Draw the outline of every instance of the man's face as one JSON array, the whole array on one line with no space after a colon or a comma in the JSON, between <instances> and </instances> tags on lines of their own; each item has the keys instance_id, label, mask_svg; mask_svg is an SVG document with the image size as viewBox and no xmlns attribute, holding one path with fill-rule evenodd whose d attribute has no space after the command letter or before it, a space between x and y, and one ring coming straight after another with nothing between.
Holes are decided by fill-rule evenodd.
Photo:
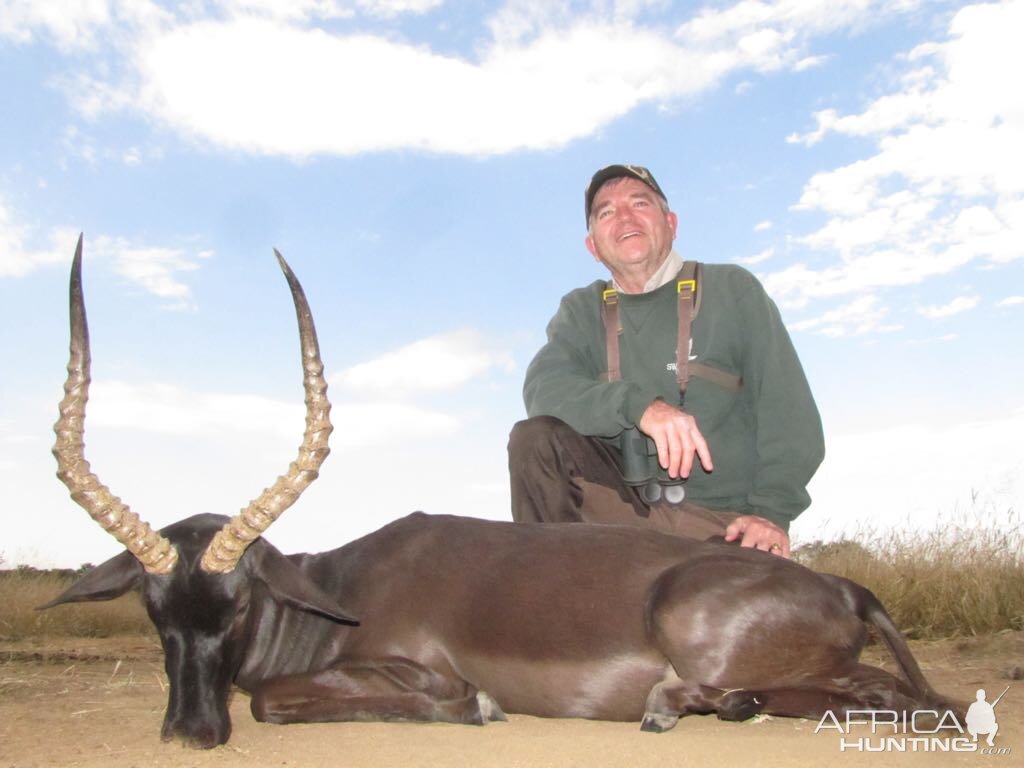
<instances>
[{"instance_id":1,"label":"man's face","mask_svg":"<svg viewBox=\"0 0 1024 768\"><path fill-rule=\"evenodd\" d=\"M635 283L641 276L653 274L662 263L670 251L676 233L677 219L674 213L662 211L660 198L644 182L628 177L608 181L596 194L592 205L590 233L586 239L586 246L595 258L606 266L620 283Z\"/></svg>"}]
</instances>

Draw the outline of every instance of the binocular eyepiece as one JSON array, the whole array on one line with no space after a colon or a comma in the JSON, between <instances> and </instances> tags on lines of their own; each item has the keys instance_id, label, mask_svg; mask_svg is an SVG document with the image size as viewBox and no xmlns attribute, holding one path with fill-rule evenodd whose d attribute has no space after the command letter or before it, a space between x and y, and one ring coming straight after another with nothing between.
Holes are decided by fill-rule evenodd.
<instances>
[{"instance_id":1,"label":"binocular eyepiece","mask_svg":"<svg viewBox=\"0 0 1024 768\"><path fill-rule=\"evenodd\" d=\"M670 478L665 470L659 464L656 445L652 439L634 426L623 431L620 436L620 466L625 483L634 487L639 487L641 496L646 503L651 504L663 501L673 505L682 503L685 497L684 478Z\"/></svg>"}]
</instances>

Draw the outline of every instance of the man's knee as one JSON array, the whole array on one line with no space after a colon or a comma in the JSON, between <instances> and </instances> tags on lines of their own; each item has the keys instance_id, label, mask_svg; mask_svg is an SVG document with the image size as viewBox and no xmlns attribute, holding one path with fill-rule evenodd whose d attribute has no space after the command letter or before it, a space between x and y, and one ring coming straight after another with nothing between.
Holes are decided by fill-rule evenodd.
<instances>
[{"instance_id":1,"label":"man's knee","mask_svg":"<svg viewBox=\"0 0 1024 768\"><path fill-rule=\"evenodd\" d=\"M516 462L533 459L538 457L550 455L551 450L560 440L565 435L574 431L566 423L554 417L548 416L538 416L517 422L513 427L510 433L508 447L509 459Z\"/></svg>"}]
</instances>

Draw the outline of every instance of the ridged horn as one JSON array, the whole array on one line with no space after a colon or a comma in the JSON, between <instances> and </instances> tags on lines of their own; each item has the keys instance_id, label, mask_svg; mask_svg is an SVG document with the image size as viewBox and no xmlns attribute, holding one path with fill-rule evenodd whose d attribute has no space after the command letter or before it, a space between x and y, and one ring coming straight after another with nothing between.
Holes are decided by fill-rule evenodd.
<instances>
[{"instance_id":1,"label":"ridged horn","mask_svg":"<svg viewBox=\"0 0 1024 768\"><path fill-rule=\"evenodd\" d=\"M225 573L234 569L247 547L267 529L301 494L317 478L319 469L329 453L328 439L333 428L329 419L330 404L326 394L327 386L313 319L301 285L280 253L275 248L274 253L287 280L291 291L298 321L304 378L306 413L306 428L296 461L290 465L287 473L277 478L276 482L236 515L216 534L204 554L201 565L206 572Z\"/></svg>"},{"instance_id":2,"label":"ridged horn","mask_svg":"<svg viewBox=\"0 0 1024 768\"><path fill-rule=\"evenodd\" d=\"M71 335L67 378L64 387L65 395L59 406L60 414L54 428L57 438L53 450L58 466L57 475L69 489L72 499L137 558L148 573L165 574L172 569L177 559L177 552L168 540L152 529L106 488L92 472L84 454L84 420L90 382L91 360L88 329L82 289L81 270L83 238L80 234L71 270L69 292L70 330Z\"/></svg>"}]
</instances>

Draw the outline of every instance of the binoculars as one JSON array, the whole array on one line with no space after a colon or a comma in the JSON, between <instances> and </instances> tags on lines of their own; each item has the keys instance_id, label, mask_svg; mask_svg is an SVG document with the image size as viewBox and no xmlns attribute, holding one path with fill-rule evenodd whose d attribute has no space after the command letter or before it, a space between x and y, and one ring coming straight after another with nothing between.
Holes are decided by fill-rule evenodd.
<instances>
[{"instance_id":1,"label":"binoculars","mask_svg":"<svg viewBox=\"0 0 1024 768\"><path fill-rule=\"evenodd\" d=\"M630 486L639 488L640 495L646 503L651 504L662 501L675 505L682 503L685 497L684 478L670 478L665 470L660 466L654 441L635 426L623 431L620 436L620 466L625 483Z\"/></svg>"}]
</instances>

